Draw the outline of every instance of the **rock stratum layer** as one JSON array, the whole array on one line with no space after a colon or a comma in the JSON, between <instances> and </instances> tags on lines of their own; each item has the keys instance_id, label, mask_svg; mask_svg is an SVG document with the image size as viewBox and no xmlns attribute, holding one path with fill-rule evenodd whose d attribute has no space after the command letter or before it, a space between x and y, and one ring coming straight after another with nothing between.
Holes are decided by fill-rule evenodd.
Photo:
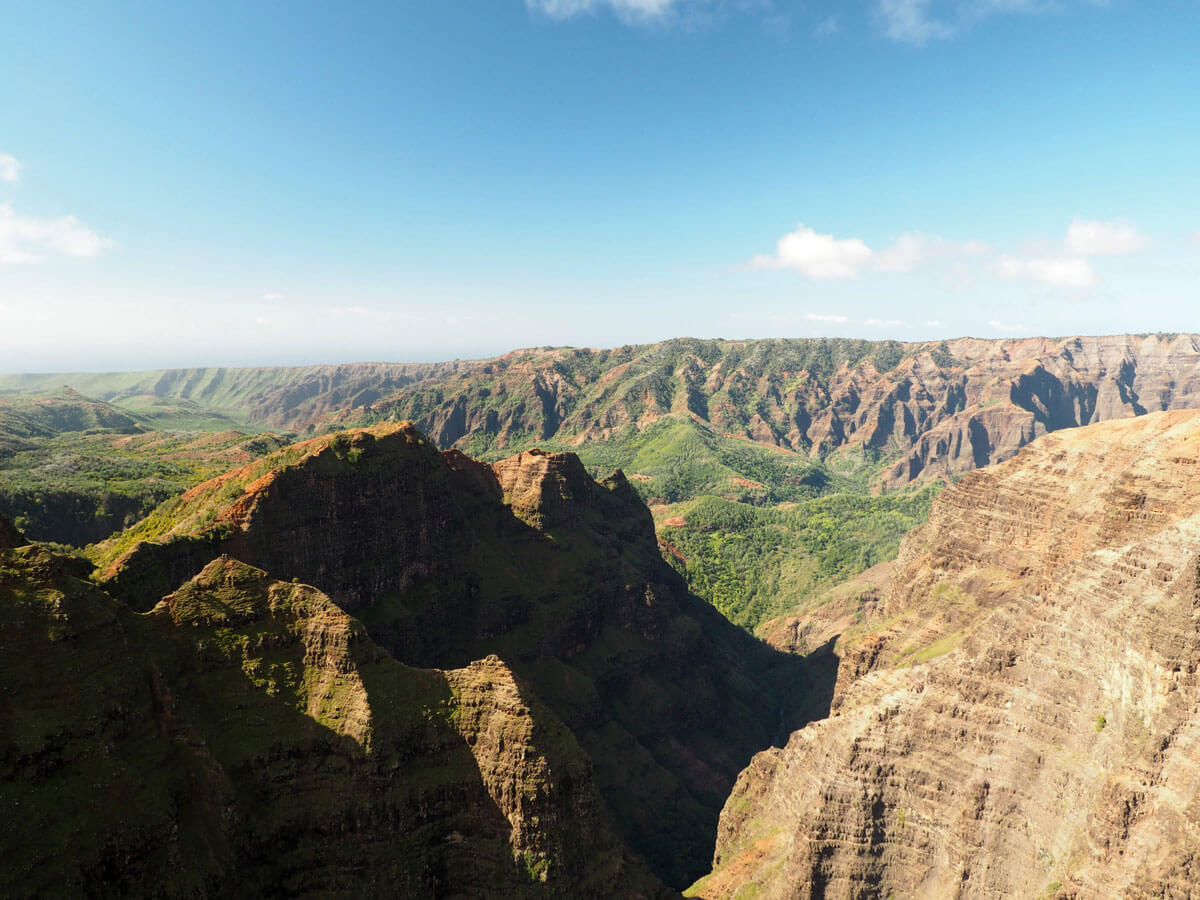
<instances>
[{"instance_id":1,"label":"rock stratum layer","mask_svg":"<svg viewBox=\"0 0 1200 900\"><path fill-rule=\"evenodd\" d=\"M937 499L929 523L909 536L870 622L857 636L845 636L836 713L793 734L786 747L761 752L742 774L722 814L714 872L690 891L696 896L817 898L918 897L1192 898L1200 871L1200 414L1165 413L1042 437L1009 462L970 475Z\"/></svg>"},{"instance_id":2,"label":"rock stratum layer","mask_svg":"<svg viewBox=\"0 0 1200 900\"><path fill-rule=\"evenodd\" d=\"M147 610L224 555L277 577L314 585L362 622L372 639L405 664L455 670L494 653L562 721L595 765L596 782L624 840L668 883L683 887L708 868L717 816L739 770L795 716L810 716L828 704L829 678L793 656L774 652L736 628L688 591L659 554L650 514L621 474L595 482L574 455L530 452L487 466L452 450L444 454L410 424L345 432L295 445L189 491L101 549L98 581L136 610Z\"/></svg>"}]
</instances>

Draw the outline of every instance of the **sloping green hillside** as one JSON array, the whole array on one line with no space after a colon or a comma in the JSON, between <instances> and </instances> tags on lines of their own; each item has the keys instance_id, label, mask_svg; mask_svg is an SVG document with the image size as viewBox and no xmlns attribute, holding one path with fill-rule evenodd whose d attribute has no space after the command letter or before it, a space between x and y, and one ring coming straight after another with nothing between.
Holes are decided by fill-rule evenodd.
<instances>
[{"instance_id":1,"label":"sloping green hillside","mask_svg":"<svg viewBox=\"0 0 1200 900\"><path fill-rule=\"evenodd\" d=\"M235 431L216 432L148 431L142 418L68 390L43 398L0 398L0 516L8 517L32 538L79 546L104 539L111 533L131 525L163 501L215 475L282 447L289 439L271 434L252 436Z\"/></svg>"}]
</instances>

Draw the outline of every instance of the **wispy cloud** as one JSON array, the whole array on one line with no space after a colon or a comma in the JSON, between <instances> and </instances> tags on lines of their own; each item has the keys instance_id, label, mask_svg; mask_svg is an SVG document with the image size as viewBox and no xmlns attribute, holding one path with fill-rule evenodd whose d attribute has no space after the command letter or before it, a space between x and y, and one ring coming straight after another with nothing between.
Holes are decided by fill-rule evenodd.
<instances>
[{"instance_id":1,"label":"wispy cloud","mask_svg":"<svg viewBox=\"0 0 1200 900\"><path fill-rule=\"evenodd\" d=\"M1093 287L1097 282L1097 277L1089 262L1084 259L1065 257L1057 257L1025 259L1009 256L1001 256L992 265L992 272L1003 279L1025 279L1054 287L1080 289Z\"/></svg>"},{"instance_id":2,"label":"wispy cloud","mask_svg":"<svg viewBox=\"0 0 1200 900\"><path fill-rule=\"evenodd\" d=\"M888 245L876 250L860 238L823 234L803 224L778 240L775 253L755 255L747 266L752 269L792 269L813 280L827 281L856 279L871 273L901 274L914 272L932 263L940 263L942 285L955 291L971 286L981 277L1021 280L1060 289L1087 290L1101 282L1092 262L1093 258L1132 255L1148 249L1152 242L1128 219L1102 221L1077 218L1070 223L1061 242L1040 242L1029 245L1034 249L1003 253L982 240L954 240L939 236L919 233L903 234Z\"/></svg>"},{"instance_id":3,"label":"wispy cloud","mask_svg":"<svg viewBox=\"0 0 1200 900\"><path fill-rule=\"evenodd\" d=\"M1150 244L1149 240L1139 232L1136 225L1126 220L1104 221L1092 221L1077 219L1069 226L1065 243L1065 248L1069 253L1084 256L1107 256L1135 254L1148 248Z\"/></svg>"},{"instance_id":4,"label":"wispy cloud","mask_svg":"<svg viewBox=\"0 0 1200 900\"><path fill-rule=\"evenodd\" d=\"M555 19L565 19L595 12L602 9L609 9L624 21L644 22L666 19L685 5L684 0L526 0L526 6L532 11L543 14Z\"/></svg>"},{"instance_id":5,"label":"wispy cloud","mask_svg":"<svg viewBox=\"0 0 1200 900\"><path fill-rule=\"evenodd\" d=\"M829 37L839 32L841 28L840 19L838 15L834 14L827 17L816 24L813 29L813 36L820 38Z\"/></svg>"},{"instance_id":6,"label":"wispy cloud","mask_svg":"<svg viewBox=\"0 0 1200 900\"><path fill-rule=\"evenodd\" d=\"M848 280L858 278L868 272L909 273L928 260L976 256L988 252L988 246L978 241L954 242L940 237L915 233L902 235L890 245L876 251L860 238L838 238L828 234L821 234L800 222L796 229L778 240L775 254L759 254L748 263L753 269L793 269L814 280Z\"/></svg>"},{"instance_id":7,"label":"wispy cloud","mask_svg":"<svg viewBox=\"0 0 1200 900\"><path fill-rule=\"evenodd\" d=\"M10 204L0 204L0 263L37 263L56 256L79 258L95 257L113 245L112 241L97 234L74 216L70 215L54 219L40 219L19 215Z\"/></svg>"},{"instance_id":8,"label":"wispy cloud","mask_svg":"<svg viewBox=\"0 0 1200 900\"><path fill-rule=\"evenodd\" d=\"M980 21L997 15L1046 13L1061 10L1068 4L1098 6L1106 5L1106 0L877 0L877 16L884 34L894 41L921 46L932 41L949 39L962 33Z\"/></svg>"},{"instance_id":9,"label":"wispy cloud","mask_svg":"<svg viewBox=\"0 0 1200 900\"><path fill-rule=\"evenodd\" d=\"M879 0L879 13L886 36L895 41L922 45L934 39L942 39L950 37L955 33L955 28L948 23L933 16L931 10L931 0Z\"/></svg>"},{"instance_id":10,"label":"wispy cloud","mask_svg":"<svg viewBox=\"0 0 1200 900\"><path fill-rule=\"evenodd\" d=\"M803 318L809 321L834 324L844 324L848 322L848 317L842 315L830 314L806 313Z\"/></svg>"},{"instance_id":11,"label":"wispy cloud","mask_svg":"<svg viewBox=\"0 0 1200 900\"><path fill-rule=\"evenodd\" d=\"M11 183L15 183L19 180L22 164L13 156L8 154L0 153L0 181Z\"/></svg>"},{"instance_id":12,"label":"wispy cloud","mask_svg":"<svg viewBox=\"0 0 1200 900\"><path fill-rule=\"evenodd\" d=\"M1129 220L1095 221L1076 218L1068 227L1061 251L1052 251L1031 257L1001 256L994 260L991 267L993 273L1005 279L1025 279L1056 288L1087 289L1095 286L1099 279L1088 258L1094 257L1130 255L1145 251L1151 243Z\"/></svg>"},{"instance_id":13,"label":"wispy cloud","mask_svg":"<svg viewBox=\"0 0 1200 900\"><path fill-rule=\"evenodd\" d=\"M275 302L283 300L285 296L281 293L275 292L268 292L263 295L263 300L270 302Z\"/></svg>"}]
</instances>

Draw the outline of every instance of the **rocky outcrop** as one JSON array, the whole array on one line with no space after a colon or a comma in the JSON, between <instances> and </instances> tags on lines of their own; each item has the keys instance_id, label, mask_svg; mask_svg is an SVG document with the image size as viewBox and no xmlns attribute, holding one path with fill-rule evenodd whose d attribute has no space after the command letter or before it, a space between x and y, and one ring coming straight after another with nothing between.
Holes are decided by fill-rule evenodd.
<instances>
[{"instance_id":1,"label":"rocky outcrop","mask_svg":"<svg viewBox=\"0 0 1200 900\"><path fill-rule=\"evenodd\" d=\"M404 664L453 670L493 654L567 727L596 765L596 780L624 838L666 882L683 887L702 872L710 855L717 814L738 771L796 715L810 715L813 674L797 658L771 651L735 627L688 591L659 554L651 516L620 473L601 483L590 478L575 455L528 452L490 466L453 451L443 454L409 424L345 432L299 444L192 490L100 550L100 578L110 591L143 610L223 554L271 573L276 578L314 584L362 622L373 638Z\"/></svg>"},{"instance_id":2,"label":"rocky outcrop","mask_svg":"<svg viewBox=\"0 0 1200 900\"><path fill-rule=\"evenodd\" d=\"M0 892L16 896L365 896L657 897L670 895L616 837L583 752L548 709L523 697L524 690L503 662L493 657L458 671L417 670L401 665L370 640L362 626L310 586L282 582L230 558L219 558L148 613L138 616L94 587L71 577L60 559L35 546L0 553L0 763Z\"/></svg>"},{"instance_id":3,"label":"rocky outcrop","mask_svg":"<svg viewBox=\"0 0 1200 900\"><path fill-rule=\"evenodd\" d=\"M1200 414L1166 413L1050 435L1027 447L1013 460L966 477L937 500L929 523L907 538L877 615L856 634L846 634L836 713L793 734L786 746L759 754L741 776L722 814L714 872L689 892L700 897L728 897L751 886L761 897L979 897L1138 898L1191 896L1200 873L1196 808L1200 797Z\"/></svg>"},{"instance_id":4,"label":"rocky outcrop","mask_svg":"<svg viewBox=\"0 0 1200 900\"><path fill-rule=\"evenodd\" d=\"M450 579L451 562L463 539L448 472L436 450L411 426L401 425L334 435L301 443L193 489L159 509L127 536L117 537L112 547L132 545L129 552L107 562L103 577L113 591L138 608L144 608L201 569L213 557L225 552L280 577L320 585L342 608L352 611L403 591L420 578ZM144 534L154 541L138 540Z\"/></svg>"}]
</instances>

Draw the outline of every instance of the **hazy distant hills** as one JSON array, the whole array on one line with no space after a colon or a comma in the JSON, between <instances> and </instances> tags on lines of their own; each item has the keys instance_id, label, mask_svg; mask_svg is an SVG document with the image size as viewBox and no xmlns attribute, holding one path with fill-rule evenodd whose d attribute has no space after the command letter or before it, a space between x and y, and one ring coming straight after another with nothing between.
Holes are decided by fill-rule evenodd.
<instances>
[{"instance_id":1,"label":"hazy distant hills","mask_svg":"<svg viewBox=\"0 0 1200 900\"><path fill-rule=\"evenodd\" d=\"M511 447L538 440L568 439L575 443L609 440L673 414L706 424L719 433L822 458L853 449L890 464L877 477L888 488L943 475L956 475L1009 457L1038 434L1151 411L1194 407L1200 388L1200 339L1191 334L1088 338L1001 340L961 339L936 343L871 342L846 340L673 341L604 351L564 349L516 352L442 377L426 378L366 410L343 413L343 419L366 414L412 420L444 446Z\"/></svg>"},{"instance_id":2,"label":"hazy distant hills","mask_svg":"<svg viewBox=\"0 0 1200 900\"><path fill-rule=\"evenodd\" d=\"M370 405L428 377L449 377L466 364L454 363L418 364L359 363L342 365L294 367L176 369L138 372L0 375L0 395L42 396L52 394L67 386L92 399L119 406L158 427L218 430L233 425L299 431L335 412Z\"/></svg>"}]
</instances>

